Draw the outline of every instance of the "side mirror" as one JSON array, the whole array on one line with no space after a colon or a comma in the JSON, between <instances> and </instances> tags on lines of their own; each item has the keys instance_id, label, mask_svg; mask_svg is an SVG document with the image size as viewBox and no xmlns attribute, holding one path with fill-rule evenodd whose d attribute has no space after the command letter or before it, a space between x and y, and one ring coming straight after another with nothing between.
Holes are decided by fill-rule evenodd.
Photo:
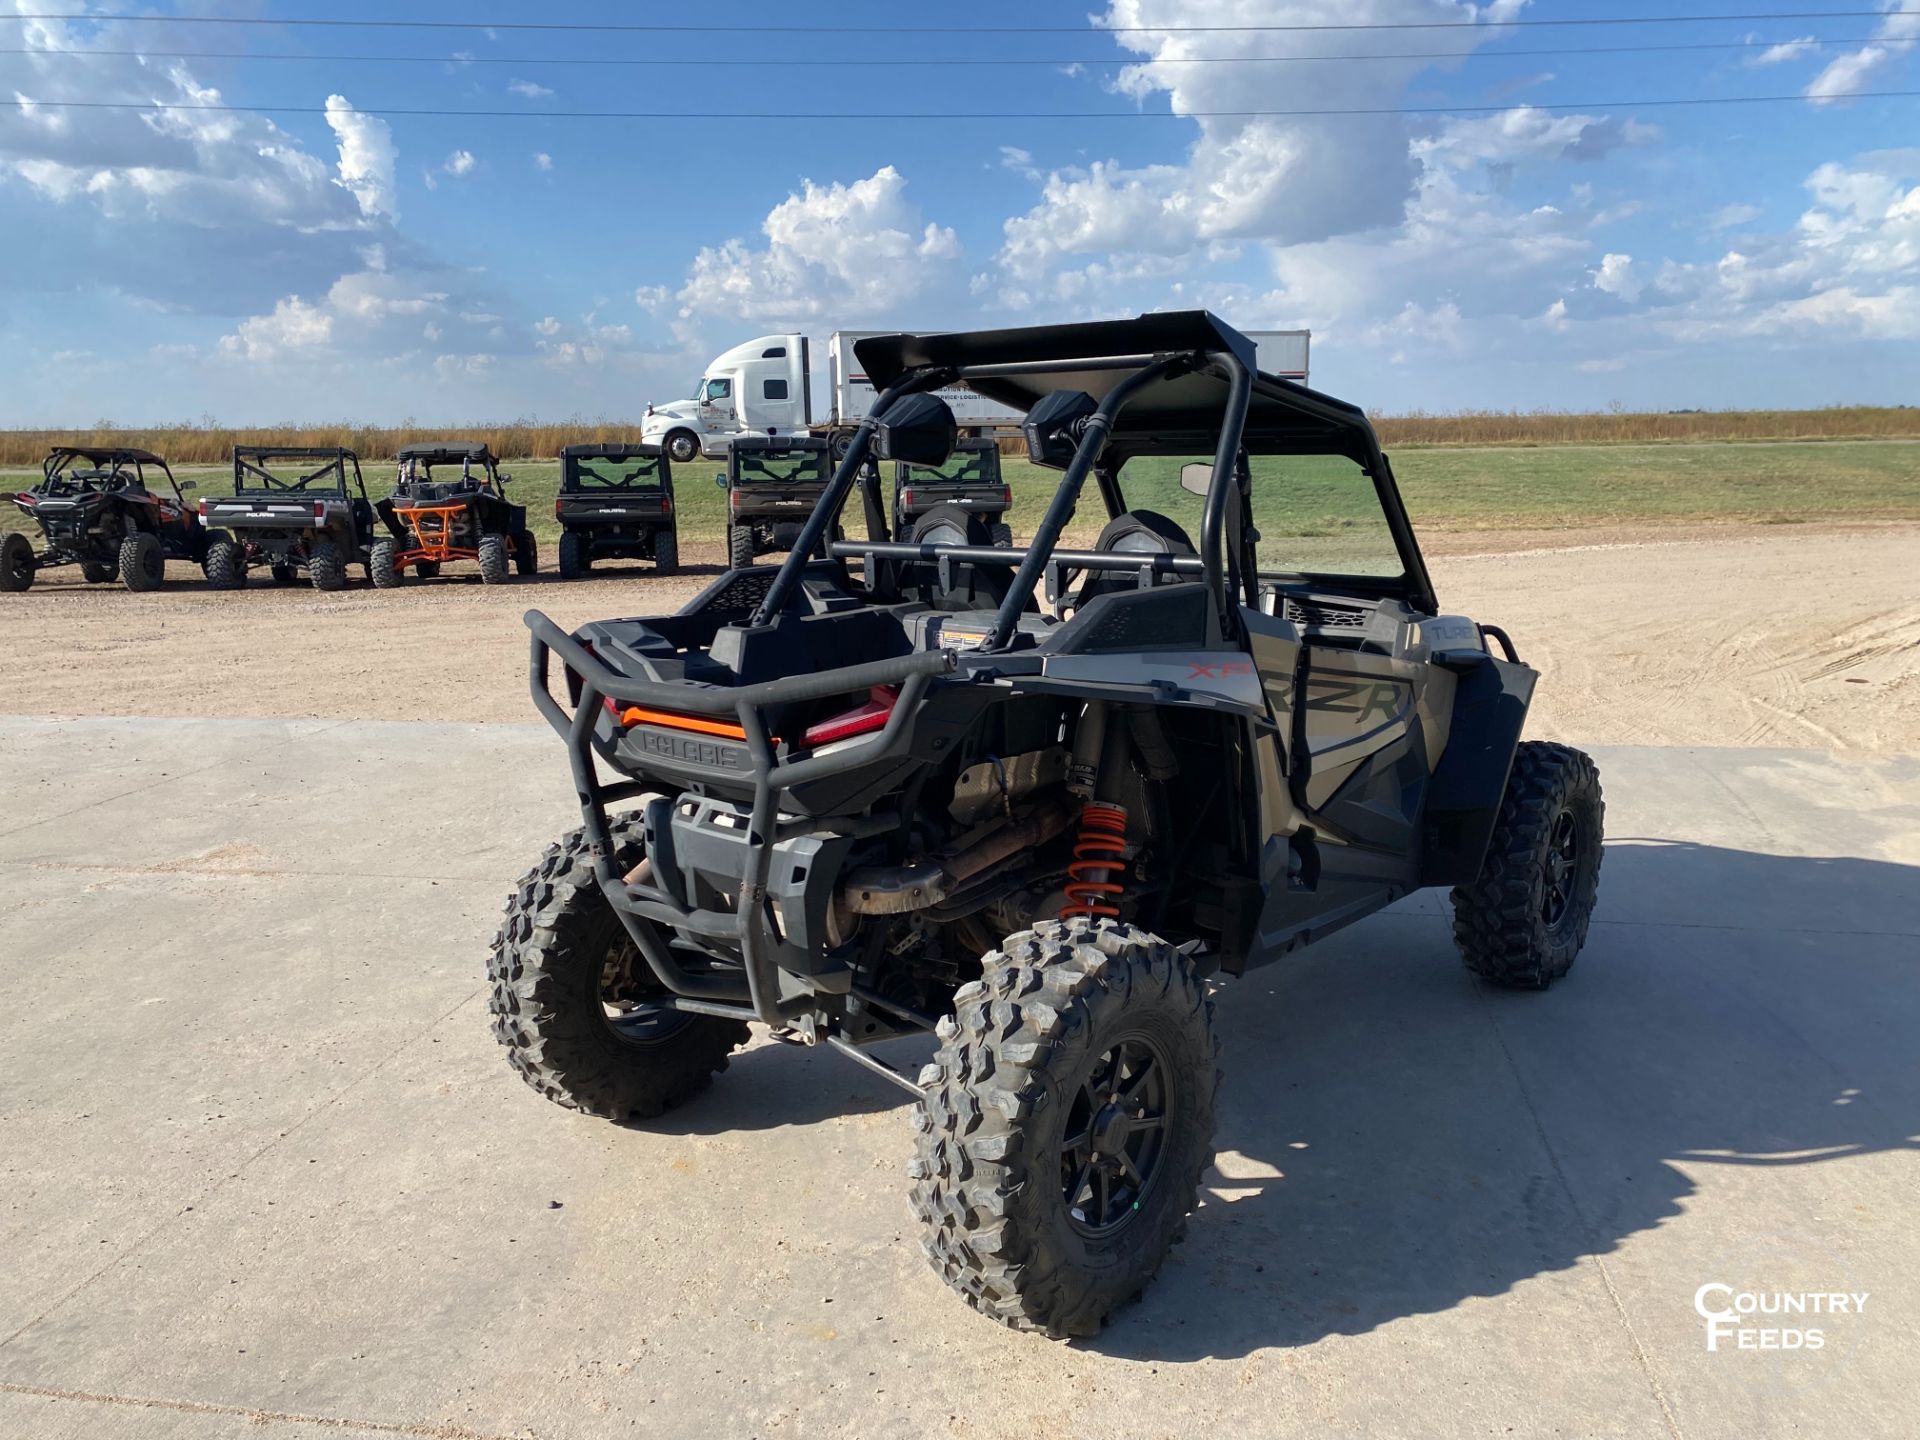
<instances>
[{"instance_id":1,"label":"side mirror","mask_svg":"<svg viewBox=\"0 0 1920 1440\"><path fill-rule=\"evenodd\" d=\"M1207 495L1211 485L1215 467L1210 463L1198 462L1184 465L1180 473L1180 487L1189 493L1203 497Z\"/></svg>"},{"instance_id":2,"label":"side mirror","mask_svg":"<svg viewBox=\"0 0 1920 1440\"><path fill-rule=\"evenodd\" d=\"M190 480L181 483L180 488L182 492L197 490L197 481Z\"/></svg>"},{"instance_id":3,"label":"side mirror","mask_svg":"<svg viewBox=\"0 0 1920 1440\"><path fill-rule=\"evenodd\" d=\"M950 407L936 395L921 393L904 397L891 406L877 423L872 455L879 460L926 466L943 465L951 455L958 438L957 421Z\"/></svg>"},{"instance_id":4,"label":"side mirror","mask_svg":"<svg viewBox=\"0 0 1920 1440\"><path fill-rule=\"evenodd\" d=\"M727 489L727 477L725 473L716 473L714 480L717 487L723 490Z\"/></svg>"}]
</instances>

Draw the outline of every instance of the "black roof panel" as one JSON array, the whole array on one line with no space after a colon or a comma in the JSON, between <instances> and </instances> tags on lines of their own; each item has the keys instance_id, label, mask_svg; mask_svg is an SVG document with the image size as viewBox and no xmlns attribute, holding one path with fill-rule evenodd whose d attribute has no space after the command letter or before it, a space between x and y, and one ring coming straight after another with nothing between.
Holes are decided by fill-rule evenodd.
<instances>
[{"instance_id":1,"label":"black roof panel","mask_svg":"<svg viewBox=\"0 0 1920 1440\"><path fill-rule=\"evenodd\" d=\"M419 442L401 447L394 457L399 460L445 458L492 459L485 442L456 440L431 442Z\"/></svg>"},{"instance_id":2,"label":"black roof panel","mask_svg":"<svg viewBox=\"0 0 1920 1440\"><path fill-rule=\"evenodd\" d=\"M166 465L165 461L158 455L148 451L133 448L113 447L53 446L49 458L69 454L85 459L95 465L117 462Z\"/></svg>"}]
</instances>

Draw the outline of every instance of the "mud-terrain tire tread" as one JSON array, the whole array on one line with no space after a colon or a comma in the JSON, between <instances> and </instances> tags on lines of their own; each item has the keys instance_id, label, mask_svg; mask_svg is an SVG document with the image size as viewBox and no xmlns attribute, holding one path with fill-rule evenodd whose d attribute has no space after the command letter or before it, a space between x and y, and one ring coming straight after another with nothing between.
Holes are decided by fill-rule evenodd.
<instances>
[{"instance_id":1,"label":"mud-terrain tire tread","mask_svg":"<svg viewBox=\"0 0 1920 1440\"><path fill-rule=\"evenodd\" d=\"M919 1077L927 1098L915 1108L916 1152L909 1168L911 1208L922 1226L922 1247L935 1270L971 1307L1007 1326L1060 1338L1095 1333L1113 1310L1138 1295L1182 1234L1210 1162L1219 1071L1211 1001L1192 961L1160 938L1113 920L1050 921L1011 936L984 960L984 976L957 991L954 1013L940 1022L938 1052ZM1179 1047L1166 1061L1178 1075L1176 1099L1184 1118L1172 1132L1144 1213L1122 1233L1127 1250L1093 1270L1077 1264L1054 1165L1057 1139L1046 1126L1065 1123L1066 1100L1082 1069L1118 1034L1144 1019L1161 1019Z\"/></svg>"},{"instance_id":2,"label":"mud-terrain tire tread","mask_svg":"<svg viewBox=\"0 0 1920 1440\"><path fill-rule=\"evenodd\" d=\"M606 1028L595 983L620 924L598 887L585 830L576 830L548 848L539 862L522 877L508 903L488 961L494 1036L509 1052L509 1063L528 1085L556 1104L608 1119L652 1118L704 1091L751 1032L744 1021L698 1016L675 1034L646 1048L625 1046ZM638 814L613 819L616 864L624 871L639 863L644 827Z\"/></svg>"},{"instance_id":3,"label":"mud-terrain tire tread","mask_svg":"<svg viewBox=\"0 0 1920 1440\"><path fill-rule=\"evenodd\" d=\"M569 581L579 578L588 572L584 560L584 540L576 531L566 531L559 539L557 550L557 568L559 579Z\"/></svg>"},{"instance_id":4,"label":"mud-terrain tire tread","mask_svg":"<svg viewBox=\"0 0 1920 1440\"><path fill-rule=\"evenodd\" d=\"M756 558L752 527L735 525L729 528L728 539L729 564L731 568L737 569L751 566Z\"/></svg>"},{"instance_id":5,"label":"mud-terrain tire tread","mask_svg":"<svg viewBox=\"0 0 1920 1440\"><path fill-rule=\"evenodd\" d=\"M483 534L477 542L477 560L482 581L487 584L497 584L507 582L510 573L508 540L506 536L497 534Z\"/></svg>"},{"instance_id":6,"label":"mud-terrain tire tread","mask_svg":"<svg viewBox=\"0 0 1920 1440\"><path fill-rule=\"evenodd\" d=\"M999 548L1013 548L1014 541L1011 526L1003 522L993 522L988 526L989 542L992 546Z\"/></svg>"},{"instance_id":7,"label":"mud-terrain tire tread","mask_svg":"<svg viewBox=\"0 0 1920 1440\"><path fill-rule=\"evenodd\" d=\"M400 586L403 573L394 561L400 552L398 541L391 537L383 537L376 540L370 550L368 565L369 579L375 588L386 589Z\"/></svg>"},{"instance_id":8,"label":"mud-terrain tire tread","mask_svg":"<svg viewBox=\"0 0 1920 1440\"><path fill-rule=\"evenodd\" d=\"M678 568L677 534L671 530L656 533L653 544L653 557L656 573L660 575L671 575L677 572Z\"/></svg>"},{"instance_id":9,"label":"mud-terrain tire tread","mask_svg":"<svg viewBox=\"0 0 1920 1440\"><path fill-rule=\"evenodd\" d=\"M532 576L538 573L539 564L537 539L531 530L523 529L514 533L512 540L512 551L516 573L521 576Z\"/></svg>"},{"instance_id":10,"label":"mud-terrain tire tread","mask_svg":"<svg viewBox=\"0 0 1920 1440\"><path fill-rule=\"evenodd\" d=\"M1452 890L1454 940L1467 970L1488 981L1509 988L1544 989L1568 972L1585 941L1597 895L1604 829L1604 802L1597 766L1585 752L1552 742L1528 741L1519 745L1480 875L1472 884ZM1571 912L1557 935L1549 931L1543 915L1544 858L1554 817L1569 804L1585 812L1580 876L1575 885Z\"/></svg>"},{"instance_id":11,"label":"mud-terrain tire tread","mask_svg":"<svg viewBox=\"0 0 1920 1440\"><path fill-rule=\"evenodd\" d=\"M210 586L217 590L236 590L244 587L247 580L247 568L244 549L236 542L229 539L210 544L206 552L205 577Z\"/></svg>"},{"instance_id":12,"label":"mud-terrain tire tread","mask_svg":"<svg viewBox=\"0 0 1920 1440\"><path fill-rule=\"evenodd\" d=\"M37 557L32 540L25 534L18 532L5 532L0 538L0 592L19 593L30 589L34 582L37 568Z\"/></svg>"},{"instance_id":13,"label":"mud-terrain tire tread","mask_svg":"<svg viewBox=\"0 0 1920 1440\"><path fill-rule=\"evenodd\" d=\"M315 591L330 592L345 590L347 582L347 557L338 545L330 541L320 541L313 546L308 562L309 577Z\"/></svg>"},{"instance_id":14,"label":"mud-terrain tire tread","mask_svg":"<svg viewBox=\"0 0 1920 1440\"><path fill-rule=\"evenodd\" d=\"M122 583L129 591L140 593L158 590L164 582L165 564L164 550L158 536L142 531L128 536L122 543L119 554L119 572Z\"/></svg>"}]
</instances>

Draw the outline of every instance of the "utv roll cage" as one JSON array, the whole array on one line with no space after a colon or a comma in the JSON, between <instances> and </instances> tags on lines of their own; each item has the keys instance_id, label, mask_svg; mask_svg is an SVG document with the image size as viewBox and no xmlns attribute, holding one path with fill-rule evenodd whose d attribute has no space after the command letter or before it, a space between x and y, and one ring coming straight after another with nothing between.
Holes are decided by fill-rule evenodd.
<instances>
[{"instance_id":1,"label":"utv roll cage","mask_svg":"<svg viewBox=\"0 0 1920 1440\"><path fill-rule=\"evenodd\" d=\"M129 465L133 467L133 478L140 488L146 488L146 467L156 467L180 497L180 489L166 461L158 455L141 449L118 447L85 447L55 446L42 463L42 486L63 481L68 484L83 485L99 477L80 478L71 474L76 460L83 460L91 469L117 472Z\"/></svg>"},{"instance_id":2,"label":"utv roll cage","mask_svg":"<svg viewBox=\"0 0 1920 1440\"><path fill-rule=\"evenodd\" d=\"M368 497L356 452L340 447L234 447L234 495L252 492L311 492L316 489L350 497L355 489L363 501ZM318 462L316 468L290 476L271 468L278 462L290 461L303 469L309 462Z\"/></svg>"},{"instance_id":3,"label":"utv roll cage","mask_svg":"<svg viewBox=\"0 0 1920 1440\"><path fill-rule=\"evenodd\" d=\"M1015 572L985 636L962 651L943 646L887 659L733 687L664 682L619 674L539 611L529 611L531 698L569 748L569 761L601 889L676 1009L778 1025L804 1021L832 985L918 1028L931 1028L931 1018L838 977L819 977L817 992L780 997L771 871L778 843L791 835L821 832L822 822L783 822L783 798L800 786L874 763L897 744L931 685L943 677L980 685L1014 675L1041 683L1042 660L1018 625L1049 571L1134 571L1143 586L1169 575L1201 578L1207 599L1206 649L1237 633L1236 596L1258 602L1243 445L1263 453L1349 456L1371 477L1404 569L1396 580L1352 577L1371 594L1399 598L1429 616L1438 610L1427 571L1372 428L1358 407L1256 371L1254 343L1205 311L1043 329L869 338L856 351L879 392L785 561L769 580L764 567L729 572L680 612L689 632L715 610L751 616L722 629L714 645L773 627L795 598L804 573L858 557L871 586L883 563L1011 568ZM753 786L747 833L752 857L734 910L694 909L659 885L615 872L607 805L645 798L649 845L670 843L670 804L653 781L602 781L593 746L596 724L626 707L691 716L746 748ZM956 439L952 413L926 393L957 384L1025 410L1030 455L1065 471L1027 549L901 544L888 534L878 466L868 462L878 436L889 435L877 458L919 463ZM1197 555L1057 550L1090 475L1112 514L1125 508L1111 457L1208 453L1214 455ZM769 729L765 709L880 689L898 686L897 698L879 731L796 758ZM661 926L737 946L741 972L692 972L674 958ZM857 485L861 488L870 539L822 546ZM883 813L826 822L848 838L883 832L900 819ZM859 1062L913 1088L841 1036L823 1038ZM1142 680L1102 692L1158 698L1171 681ZM572 713L550 692L551 661L561 660ZM1205 702L1223 713L1239 708L1220 696Z\"/></svg>"}]
</instances>

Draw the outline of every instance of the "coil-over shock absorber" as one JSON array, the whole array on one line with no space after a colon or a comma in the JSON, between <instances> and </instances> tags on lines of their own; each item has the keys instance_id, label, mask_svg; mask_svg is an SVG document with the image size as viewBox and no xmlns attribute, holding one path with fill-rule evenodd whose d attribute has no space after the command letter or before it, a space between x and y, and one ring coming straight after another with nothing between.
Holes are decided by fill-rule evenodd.
<instances>
[{"instance_id":1,"label":"coil-over shock absorber","mask_svg":"<svg viewBox=\"0 0 1920 1440\"><path fill-rule=\"evenodd\" d=\"M1116 805L1095 801L1087 803L1081 813L1081 826L1068 870L1069 882L1063 889L1068 902L1060 911L1061 919L1078 916L1118 918L1121 912L1116 902L1126 891L1121 879L1126 872L1127 830L1127 811Z\"/></svg>"}]
</instances>

